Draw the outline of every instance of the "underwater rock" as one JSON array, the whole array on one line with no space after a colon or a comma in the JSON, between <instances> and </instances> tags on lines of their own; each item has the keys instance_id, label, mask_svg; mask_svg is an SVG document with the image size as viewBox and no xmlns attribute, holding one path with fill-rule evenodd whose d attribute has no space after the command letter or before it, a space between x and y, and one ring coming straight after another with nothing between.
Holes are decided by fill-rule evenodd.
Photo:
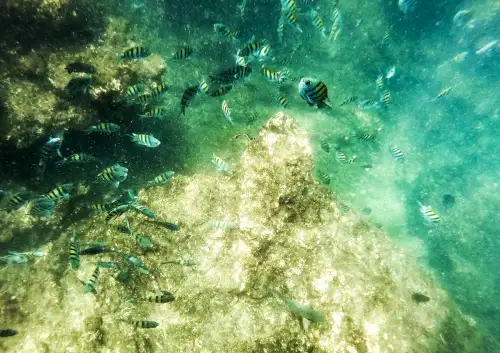
<instances>
[{"instance_id":1,"label":"underwater rock","mask_svg":"<svg viewBox=\"0 0 500 353\"><path fill-rule=\"evenodd\" d=\"M6 299L15 295L29 316L10 319L12 327L23 327L22 335L30 335L30 350L47 345L47 351L86 352L100 350L152 352L338 352L431 352L430 347L440 347L444 352L443 341L461 347L461 352L479 352L482 343L480 335L454 307L445 293L419 265L413 256L395 247L387 234L358 222L355 217L339 217L339 206L326 189L312 178L313 161L309 136L291 117L280 113L271 118L263 127L257 138L249 142L241 160L232 156L233 174L211 172L189 176L178 175L167 185L140 191L136 199L163 219L181 226L177 232L171 232L137 213L126 214L134 232L148 234L155 246L155 251L142 252L132 237L124 235L105 224L104 215L82 219L67 227L46 231L47 239L53 239L46 256L28 271L18 268L0 267L0 278L5 279L0 300L0 309ZM116 252L83 257L77 273L66 270L70 234L73 229L89 243L102 241L112 245ZM102 269L99 285L99 295L85 295L77 278L88 278L95 267L95 261L116 261L121 270ZM177 299L164 306L140 299L159 288L169 288ZM162 330L140 334L127 323L131 320L154 320ZM123 254L136 254L151 273L141 273L123 258ZM210 228L205 225L211 219L240 224L239 228ZM417 291L425 292L432 300L423 305L414 305L410 294ZM25 352L21 339L5 342L6 351ZM196 266L179 266L171 263L177 258L196 259ZM312 313L317 314L305 332L298 319ZM105 334L99 342L86 339L99 327ZM276 291L294 305L292 310L275 299ZM39 308L51 308L51 320L39 325L48 312ZM125 285L119 275L129 270L131 275ZM61 331L59 327L72 327Z\"/></svg>"}]
</instances>

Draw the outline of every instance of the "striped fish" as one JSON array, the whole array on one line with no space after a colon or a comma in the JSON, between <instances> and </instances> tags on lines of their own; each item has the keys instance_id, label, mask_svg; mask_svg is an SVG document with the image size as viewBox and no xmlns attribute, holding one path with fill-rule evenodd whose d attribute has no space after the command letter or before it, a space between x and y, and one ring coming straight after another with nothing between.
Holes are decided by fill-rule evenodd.
<instances>
[{"instance_id":1,"label":"striped fish","mask_svg":"<svg viewBox=\"0 0 500 353\"><path fill-rule=\"evenodd\" d=\"M360 102L359 101L358 108L363 109L376 109L380 108L380 103L372 99L368 99Z\"/></svg>"},{"instance_id":2,"label":"striped fish","mask_svg":"<svg viewBox=\"0 0 500 353\"><path fill-rule=\"evenodd\" d=\"M388 28L385 32L383 37L381 41L381 46L384 46L388 44L391 36L391 33L389 29Z\"/></svg>"},{"instance_id":3,"label":"striped fish","mask_svg":"<svg viewBox=\"0 0 500 353\"><path fill-rule=\"evenodd\" d=\"M120 166L119 164L116 164L112 166L106 168L96 177L100 180L113 183L115 187L118 187L120 182L124 181L127 178L128 174L128 169L125 167Z\"/></svg>"},{"instance_id":4,"label":"striped fish","mask_svg":"<svg viewBox=\"0 0 500 353\"><path fill-rule=\"evenodd\" d=\"M138 328L145 329L155 328L159 326L159 323L154 321L140 320L138 321L131 321L132 325Z\"/></svg>"},{"instance_id":5,"label":"striped fish","mask_svg":"<svg viewBox=\"0 0 500 353\"><path fill-rule=\"evenodd\" d=\"M230 123L234 125L234 123L231 116L231 111L226 100L223 100L222 105L222 110L225 117Z\"/></svg>"},{"instance_id":6,"label":"striped fish","mask_svg":"<svg viewBox=\"0 0 500 353\"><path fill-rule=\"evenodd\" d=\"M72 236L70 240L69 251L69 263L72 269L77 270L80 266L80 265L79 242L76 236L76 232L74 230Z\"/></svg>"},{"instance_id":7,"label":"striped fish","mask_svg":"<svg viewBox=\"0 0 500 353\"><path fill-rule=\"evenodd\" d=\"M438 225L441 221L441 217L435 212L434 212L430 206L425 206L419 202L418 203L421 209L419 209L421 213L424 218L428 223Z\"/></svg>"},{"instance_id":8,"label":"striped fish","mask_svg":"<svg viewBox=\"0 0 500 353\"><path fill-rule=\"evenodd\" d=\"M131 139L131 141L139 145L145 146L151 148L155 148L157 147L162 143L152 135L141 134L137 134L133 133L130 135Z\"/></svg>"},{"instance_id":9,"label":"striped fish","mask_svg":"<svg viewBox=\"0 0 500 353\"><path fill-rule=\"evenodd\" d=\"M211 91L209 95L212 97L219 97L224 95L228 93L232 89L232 85L224 85L226 86L221 86L216 89L212 91Z\"/></svg>"},{"instance_id":10,"label":"striped fish","mask_svg":"<svg viewBox=\"0 0 500 353\"><path fill-rule=\"evenodd\" d=\"M133 47L126 50L125 50L121 56L122 59L127 60L133 60L142 59L151 55L151 51L148 48L140 46L136 46L138 47Z\"/></svg>"},{"instance_id":11,"label":"striped fish","mask_svg":"<svg viewBox=\"0 0 500 353\"><path fill-rule=\"evenodd\" d=\"M209 220L206 224L207 226L211 228L222 229L239 229L240 227L239 223L225 221L213 220Z\"/></svg>"},{"instance_id":12,"label":"striped fish","mask_svg":"<svg viewBox=\"0 0 500 353\"><path fill-rule=\"evenodd\" d=\"M83 130L87 133L99 132L106 133L111 133L116 132L120 130L120 126L116 124L112 123L98 123L100 124L90 126L85 130Z\"/></svg>"},{"instance_id":13,"label":"striped fish","mask_svg":"<svg viewBox=\"0 0 500 353\"><path fill-rule=\"evenodd\" d=\"M326 37L323 21L319 14L315 11L313 9L310 13L310 15L313 25L321 32L322 36Z\"/></svg>"},{"instance_id":14,"label":"striped fish","mask_svg":"<svg viewBox=\"0 0 500 353\"><path fill-rule=\"evenodd\" d=\"M249 62L246 57L236 55L235 57L235 61L236 65L241 66L246 66Z\"/></svg>"},{"instance_id":15,"label":"striped fish","mask_svg":"<svg viewBox=\"0 0 500 353\"><path fill-rule=\"evenodd\" d=\"M41 196L32 201L31 205L30 214L34 216L41 217L50 217L54 212L54 201L46 197L46 195L41 195Z\"/></svg>"},{"instance_id":16,"label":"striped fish","mask_svg":"<svg viewBox=\"0 0 500 353\"><path fill-rule=\"evenodd\" d=\"M140 103L146 103L153 99L153 96L151 94L147 93L142 93L135 97L135 101L139 102Z\"/></svg>"},{"instance_id":17,"label":"striped fish","mask_svg":"<svg viewBox=\"0 0 500 353\"><path fill-rule=\"evenodd\" d=\"M328 100L328 90L326 85L322 82L318 80L309 77L305 77L300 80L298 87L300 95L308 104L310 106L315 106L319 108L325 108L332 109L324 102Z\"/></svg>"},{"instance_id":18,"label":"striped fish","mask_svg":"<svg viewBox=\"0 0 500 353\"><path fill-rule=\"evenodd\" d=\"M154 178L153 180L149 181L146 185L146 189L148 188L165 185L166 184L170 182L173 178L175 174L176 173L172 171L168 171L163 173L162 173Z\"/></svg>"},{"instance_id":19,"label":"striped fish","mask_svg":"<svg viewBox=\"0 0 500 353\"><path fill-rule=\"evenodd\" d=\"M279 41L282 42L284 30L284 23L285 25L284 17L283 13L282 13L279 18L277 30L277 33Z\"/></svg>"},{"instance_id":20,"label":"striped fish","mask_svg":"<svg viewBox=\"0 0 500 353\"><path fill-rule=\"evenodd\" d=\"M100 161L98 159L89 154L83 153L77 153L64 158L64 159L57 163L58 165L62 165L68 163L84 163Z\"/></svg>"},{"instance_id":21,"label":"striped fish","mask_svg":"<svg viewBox=\"0 0 500 353\"><path fill-rule=\"evenodd\" d=\"M297 5L295 1L296 0L281 0L281 11L285 13L295 13L297 10Z\"/></svg>"},{"instance_id":22,"label":"striped fish","mask_svg":"<svg viewBox=\"0 0 500 353\"><path fill-rule=\"evenodd\" d=\"M288 70L284 70L284 71L283 75L281 72L275 72L269 69L269 68L264 67L263 66L262 71L266 80L270 82L277 82L281 83L286 79Z\"/></svg>"},{"instance_id":23,"label":"striped fish","mask_svg":"<svg viewBox=\"0 0 500 353\"><path fill-rule=\"evenodd\" d=\"M167 113L167 110L163 108L155 108L153 109L148 111L143 114L140 114L139 117L142 118L160 118L164 117Z\"/></svg>"},{"instance_id":24,"label":"striped fish","mask_svg":"<svg viewBox=\"0 0 500 353\"><path fill-rule=\"evenodd\" d=\"M122 215L130 209L130 205L128 204L124 204L119 206L118 206L109 211L105 219L105 222L108 223L112 220Z\"/></svg>"},{"instance_id":25,"label":"striped fish","mask_svg":"<svg viewBox=\"0 0 500 353\"><path fill-rule=\"evenodd\" d=\"M70 183L66 184L61 185L50 191L46 194L44 196L48 199L54 201L58 200L62 198L67 199L70 197L69 193L73 190L74 186Z\"/></svg>"},{"instance_id":26,"label":"striped fish","mask_svg":"<svg viewBox=\"0 0 500 353\"><path fill-rule=\"evenodd\" d=\"M231 170L231 168L229 164L219 157L214 154L212 156L212 162L215 166L217 171L221 171L230 172Z\"/></svg>"},{"instance_id":27,"label":"striped fish","mask_svg":"<svg viewBox=\"0 0 500 353\"><path fill-rule=\"evenodd\" d=\"M326 138L324 138L320 140L320 146L324 152L329 153L330 151L330 146L327 141Z\"/></svg>"},{"instance_id":28,"label":"striped fish","mask_svg":"<svg viewBox=\"0 0 500 353\"><path fill-rule=\"evenodd\" d=\"M296 15L294 12L287 12L285 16L286 16L287 19L289 24L300 32L302 33L303 32L297 22L298 22Z\"/></svg>"},{"instance_id":29,"label":"striped fish","mask_svg":"<svg viewBox=\"0 0 500 353\"><path fill-rule=\"evenodd\" d=\"M136 97L145 91L145 85L143 84L137 84L135 85L129 86L126 90L124 94L124 98L128 100L129 100Z\"/></svg>"},{"instance_id":30,"label":"striped fish","mask_svg":"<svg viewBox=\"0 0 500 353\"><path fill-rule=\"evenodd\" d=\"M357 96L351 96L347 98L338 106L341 107L348 104L355 102L358 98Z\"/></svg>"},{"instance_id":31,"label":"striped fish","mask_svg":"<svg viewBox=\"0 0 500 353\"><path fill-rule=\"evenodd\" d=\"M171 293L167 291L160 291L154 295L147 298L147 301L151 302L160 303L167 303L171 302L175 300L175 298L172 293Z\"/></svg>"},{"instance_id":32,"label":"striped fish","mask_svg":"<svg viewBox=\"0 0 500 353\"><path fill-rule=\"evenodd\" d=\"M134 202L135 203L132 203L128 204L130 208L147 216L148 217L157 219L157 215L151 210L145 206Z\"/></svg>"},{"instance_id":33,"label":"striped fish","mask_svg":"<svg viewBox=\"0 0 500 353\"><path fill-rule=\"evenodd\" d=\"M361 140L369 141L374 139L375 137L375 135L369 132L364 132L356 135L357 138Z\"/></svg>"},{"instance_id":34,"label":"striped fish","mask_svg":"<svg viewBox=\"0 0 500 353\"><path fill-rule=\"evenodd\" d=\"M405 156L404 154L397 146L393 145L389 147L389 148L392 155L395 159L396 161L400 163L404 163L405 161Z\"/></svg>"},{"instance_id":35,"label":"striped fish","mask_svg":"<svg viewBox=\"0 0 500 353\"><path fill-rule=\"evenodd\" d=\"M21 192L12 196L7 202L7 206L5 210L10 213L10 212L18 210L24 206L27 205L31 198L32 194L31 192Z\"/></svg>"},{"instance_id":36,"label":"striped fish","mask_svg":"<svg viewBox=\"0 0 500 353\"><path fill-rule=\"evenodd\" d=\"M198 89L199 94L200 93L209 94L210 88L210 87L206 80L204 79L203 78L200 82Z\"/></svg>"},{"instance_id":37,"label":"striped fish","mask_svg":"<svg viewBox=\"0 0 500 353\"><path fill-rule=\"evenodd\" d=\"M184 47L180 49L172 55L172 58L176 60L183 60L191 56L194 52L194 51L192 48L188 47Z\"/></svg>"},{"instance_id":38,"label":"striped fish","mask_svg":"<svg viewBox=\"0 0 500 353\"><path fill-rule=\"evenodd\" d=\"M244 66L240 65L236 65L236 66L225 69L220 71L214 75L209 75L209 79L211 83L216 83L224 85L231 84L236 83L234 82L242 81L252 73L252 69L250 65Z\"/></svg>"},{"instance_id":39,"label":"striped fish","mask_svg":"<svg viewBox=\"0 0 500 353\"><path fill-rule=\"evenodd\" d=\"M276 100L278 103L279 104L284 108L286 108L287 107L289 103L288 99L287 99L281 95L277 95Z\"/></svg>"},{"instance_id":40,"label":"striped fish","mask_svg":"<svg viewBox=\"0 0 500 353\"><path fill-rule=\"evenodd\" d=\"M214 25L214 31L219 34L223 35L227 38L231 40L235 40L238 39L239 35L239 31L234 31L232 30L228 27L221 23L217 23L215 24Z\"/></svg>"},{"instance_id":41,"label":"striped fish","mask_svg":"<svg viewBox=\"0 0 500 353\"><path fill-rule=\"evenodd\" d=\"M255 56L259 56L262 48L265 45L266 41L264 40L258 40L254 39L244 47L238 50L237 55L240 56L246 57L251 55Z\"/></svg>"},{"instance_id":42,"label":"striped fish","mask_svg":"<svg viewBox=\"0 0 500 353\"><path fill-rule=\"evenodd\" d=\"M63 141L63 137L49 137L49 139L42 147L40 153L40 159L36 168L37 179L40 179L45 172L48 165L52 160L56 156L62 157L60 150Z\"/></svg>"},{"instance_id":43,"label":"striped fish","mask_svg":"<svg viewBox=\"0 0 500 353\"><path fill-rule=\"evenodd\" d=\"M389 105L391 100L391 95L389 91L385 91L382 96L381 99L381 104L382 102L385 108L386 106L386 109Z\"/></svg>"},{"instance_id":44,"label":"striped fish","mask_svg":"<svg viewBox=\"0 0 500 353\"><path fill-rule=\"evenodd\" d=\"M435 99L439 99L447 95L448 95L451 90L451 87L447 88L443 90L437 95Z\"/></svg>"},{"instance_id":45,"label":"striped fish","mask_svg":"<svg viewBox=\"0 0 500 353\"><path fill-rule=\"evenodd\" d=\"M346 155L342 152L340 151L336 151L335 156L336 161L343 164L347 163L347 159Z\"/></svg>"},{"instance_id":46,"label":"striped fish","mask_svg":"<svg viewBox=\"0 0 500 353\"><path fill-rule=\"evenodd\" d=\"M198 92L199 86L191 86L186 89L183 93L183 95L181 99L181 105L180 103L181 109L181 114L185 116L185 109L191 104Z\"/></svg>"},{"instance_id":47,"label":"striped fish","mask_svg":"<svg viewBox=\"0 0 500 353\"><path fill-rule=\"evenodd\" d=\"M379 75L376 80L376 84L378 89L381 90L383 89L384 85L383 76L381 75Z\"/></svg>"},{"instance_id":48,"label":"striped fish","mask_svg":"<svg viewBox=\"0 0 500 353\"><path fill-rule=\"evenodd\" d=\"M158 97L164 94L168 89L169 88L167 84L165 83L161 83L151 90L151 92L149 95L149 99L153 99Z\"/></svg>"},{"instance_id":49,"label":"striped fish","mask_svg":"<svg viewBox=\"0 0 500 353\"><path fill-rule=\"evenodd\" d=\"M329 175L321 171L318 171L318 175L321 182L326 185L329 185L331 181L331 179Z\"/></svg>"},{"instance_id":50,"label":"striped fish","mask_svg":"<svg viewBox=\"0 0 500 353\"><path fill-rule=\"evenodd\" d=\"M98 280L99 280L100 272L100 268L101 267L97 266L92 275L90 279L85 285L84 289L84 293L88 293L93 292L91 293L97 294L96 288Z\"/></svg>"},{"instance_id":51,"label":"striped fish","mask_svg":"<svg viewBox=\"0 0 500 353\"><path fill-rule=\"evenodd\" d=\"M337 7L335 7L333 13L333 24L331 30L330 29L329 39L333 40L337 40L338 37L342 30L343 26L343 17L341 13Z\"/></svg>"}]
</instances>

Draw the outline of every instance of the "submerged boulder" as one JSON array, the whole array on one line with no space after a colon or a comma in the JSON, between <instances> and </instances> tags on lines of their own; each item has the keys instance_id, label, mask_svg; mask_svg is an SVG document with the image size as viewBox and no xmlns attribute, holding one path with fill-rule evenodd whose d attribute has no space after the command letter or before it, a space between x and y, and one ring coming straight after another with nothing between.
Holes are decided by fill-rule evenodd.
<instances>
[{"instance_id":1,"label":"submerged boulder","mask_svg":"<svg viewBox=\"0 0 500 353\"><path fill-rule=\"evenodd\" d=\"M307 133L290 117L280 113L266 123L256 139L250 141L240 161L233 165L233 173L215 172L204 175L178 176L166 186L150 188L139 193L137 201L155 212L158 219L179 225L178 232L140 213L127 212L130 227L137 233L148 235L154 244L152 249L143 250L135 243L132 235L119 232L120 217L107 224L101 216L80 220L48 247L48 255L30 267L30 271L17 267L0 267L0 275L3 280L0 314L9 299L15 295L17 304L9 314L9 325L14 329L21 328L19 335L1 343L8 352L27 352L37 348L49 352L69 351L164 352L426 352L454 351L449 347L460 347L460 352L479 352L482 341L472 322L456 310L446 294L409 254L395 247L388 235L361 220L355 215L340 217L337 204L328 192L312 178L313 159ZM73 227L85 243L104 241L116 251L93 257L82 256L78 273L66 270L67 251ZM134 273L130 283L122 284L110 269L101 271L96 295L85 294L77 278L88 279L94 270L96 260L116 262ZM159 289L173 293L175 300L166 304L156 304L145 299ZM152 320L161 324L157 329L137 330L129 323L135 320ZM143 261L139 271L124 261L124 254L134 254ZM24 344L29 334L30 345ZM414 297L430 299L414 301Z\"/></svg>"}]
</instances>

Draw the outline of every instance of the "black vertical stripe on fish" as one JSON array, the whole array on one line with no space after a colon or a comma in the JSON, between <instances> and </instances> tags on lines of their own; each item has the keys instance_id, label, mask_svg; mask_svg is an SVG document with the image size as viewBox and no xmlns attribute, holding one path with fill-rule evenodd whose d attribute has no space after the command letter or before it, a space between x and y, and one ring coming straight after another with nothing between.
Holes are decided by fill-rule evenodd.
<instances>
[{"instance_id":1,"label":"black vertical stripe on fish","mask_svg":"<svg viewBox=\"0 0 500 353\"><path fill-rule=\"evenodd\" d=\"M185 109L191 104L198 92L198 87L200 86L191 86L186 89L183 93L183 95L181 99L181 111L182 115L185 115Z\"/></svg>"}]
</instances>

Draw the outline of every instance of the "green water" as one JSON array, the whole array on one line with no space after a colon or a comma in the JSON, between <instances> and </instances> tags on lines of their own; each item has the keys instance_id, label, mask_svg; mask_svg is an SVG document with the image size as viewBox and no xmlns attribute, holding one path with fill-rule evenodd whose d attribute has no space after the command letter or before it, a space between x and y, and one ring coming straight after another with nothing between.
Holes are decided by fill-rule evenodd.
<instances>
[{"instance_id":1,"label":"green water","mask_svg":"<svg viewBox=\"0 0 500 353\"><path fill-rule=\"evenodd\" d=\"M25 20L15 26L13 17L7 22L1 43L4 89L6 80L30 82L44 89L52 72L61 68L48 67L42 74L19 75L12 56L25 56L33 49L60 56L59 63L74 61L74 54L91 45L104 45L118 57L123 50L134 45L144 45L167 62L166 72L148 82L167 82L170 88L157 105L167 108L169 114L161 121L138 121L134 116L143 110L140 105L124 106L110 101L73 103L94 112L88 124L102 121L118 123L122 128L122 135L84 135L79 127L62 124L66 129L63 156L78 151L100 156L106 165L118 160L128 165L131 175L122 188L137 187L166 169L188 175L213 170L211 160L213 152L231 164L238 161L246 145L245 138L234 139L235 134L246 133L254 137L270 116L280 111L290 114L309 133L314 150L315 176L321 171L332 178L327 188L345 205L345 213L372 209L362 216L368 222L387 231L400 246L410 249L438 280L463 312L477 321L478 327L491 335L492 346L484 349L490 353L500 348L493 343L500 332L498 294L500 288L498 246L500 197L498 193L498 137L500 113L496 87L500 78L498 62L500 51L497 43L485 54L475 54L486 44L500 38L500 9L496 1L463 2L419 1L411 12L402 15L395 1L340 1L338 7L343 17L343 27L336 40L327 39L333 20L333 1L319 0L311 6L324 18L326 38L313 25L309 15L310 7L297 0L300 32L286 22L282 42L277 33L281 5L279 0L267 1L248 0L242 17L236 1L126 1L118 7L102 4L102 16L95 7L89 7L88 12L73 29L78 35L46 32L37 40L35 25ZM82 180L101 170L97 168L60 170L51 166L41 184L33 181L37 153L50 134L60 130L48 122L32 142L19 148L2 135L2 190L23 185L38 192L49 190L54 184ZM251 62L253 73L224 97L214 98L198 95L182 117L178 114L183 90L220 70L235 65L234 55L253 35L271 45L271 60ZM309 107L299 94L297 84L302 75L323 81L328 87L330 110ZM131 145L125 135L133 132L152 133L163 142L154 153ZM391 93L389 106L368 110L361 109L354 103L339 107L340 103L350 96L378 101L385 90ZM264 64L275 72L289 68L290 78L282 84L265 81L260 67ZM214 23L222 23L242 33L240 41L232 41L214 32ZM418 202L429 206L442 217L439 226L431 225L420 214ZM98 57L86 54L75 57L89 60L100 70L109 69L113 76L120 74L109 60L102 67ZM474 22L459 26L452 19L462 9L472 9ZM192 57L182 61L171 60L171 55L183 45L195 49ZM228 101L235 124L231 125L220 110L223 99ZM394 144L405 154L405 163L398 163L388 150ZM22 239L13 239L2 246L2 250L22 246ZM290 101L284 110L274 99L279 92ZM335 159L335 151L342 151L353 163L342 163ZM442 202L445 194L453 195L455 202L452 206ZM373 141L356 138L366 132L374 135ZM384 88L377 89L376 78L384 75ZM393 65L396 69L395 76L387 80L385 76ZM106 32L105 27L114 21L117 32ZM436 95L450 87L450 93L436 100ZM141 76L126 80L130 84L142 82ZM326 153L320 145L323 139L331 150ZM126 18L127 26L116 25L119 18ZM2 119L8 119L8 109L1 109ZM461 59L451 60L464 51L466 56ZM382 44L386 31L391 32L388 40Z\"/></svg>"}]
</instances>

